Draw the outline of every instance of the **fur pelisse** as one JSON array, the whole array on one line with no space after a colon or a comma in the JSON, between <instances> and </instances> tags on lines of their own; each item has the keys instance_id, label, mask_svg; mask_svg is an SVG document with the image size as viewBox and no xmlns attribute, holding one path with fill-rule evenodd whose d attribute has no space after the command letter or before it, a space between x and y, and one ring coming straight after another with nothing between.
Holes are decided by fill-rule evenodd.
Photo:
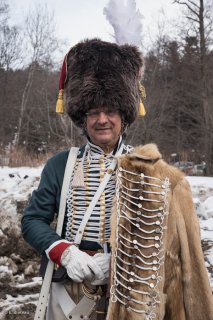
<instances>
[{"instance_id":1,"label":"fur pelisse","mask_svg":"<svg viewBox=\"0 0 213 320\"><path fill-rule=\"evenodd\" d=\"M136 173L142 173L146 176L158 178L163 181L168 177L170 184L170 190L165 200L165 211L170 212L166 216L161 226L167 226L162 238L161 257L165 257L158 271L160 283L153 289L146 284L135 281L129 283L126 279L133 278L137 279L134 274L144 278L151 275L153 271L143 271L135 267L135 262L144 268L144 263L129 258L130 265L125 264L128 256L115 250L120 248L130 255L134 254L139 255L139 250L123 246L122 242L130 245L130 241L136 239L143 245L152 244L152 240L144 240L139 236L150 236L141 232L129 220L121 218L118 223L118 212L124 209L125 213L134 220L135 214L131 209L135 209L134 205L129 204L124 198L120 199L121 206L118 211L118 203L116 198L114 203L111 226L111 239L112 253L110 302L108 311L107 320L115 320L119 319L126 320L209 320L213 320L213 301L202 252L199 229L199 223L193 205L191 191L183 173L163 161L159 152L154 144L136 147L131 154L119 156L118 163L118 174L119 168ZM152 185L144 185L142 194L145 199L161 199L160 195L149 194L149 191L157 191ZM118 284L118 290L123 294L119 296L122 301L126 302L126 306L114 298L115 286L115 274L119 280L125 284L126 288ZM144 208L157 208L158 204L143 200L133 200L142 204ZM127 187L132 190L136 185L123 178L120 193ZM157 226L144 225L141 219L140 225L142 229L149 232ZM144 309L145 313L138 314L127 307ZM159 303L153 305L152 296L156 295L158 291ZM143 295L127 288L129 287L141 291L150 293L150 295ZM147 256L152 253L153 249L143 249L142 253ZM130 179L131 175L123 171L122 176ZM141 217L145 222L152 222L156 219L145 219ZM141 305L135 304L133 299L141 301ZM150 178L145 178L144 181L151 182ZM132 196L138 193L128 191ZM135 176L135 181L140 180L139 176ZM156 280L148 280L152 282L156 285ZM143 259L149 262L154 259ZM148 214L141 209L144 215ZM137 236L130 234L135 232ZM124 206L128 203L129 208ZM117 237L120 232L121 236Z\"/></svg>"},{"instance_id":2,"label":"fur pelisse","mask_svg":"<svg viewBox=\"0 0 213 320\"><path fill-rule=\"evenodd\" d=\"M126 123L131 124L137 116L139 105L139 86L140 74L143 64L141 54L135 46L127 45L120 46L114 43L105 42L98 39L84 40L72 48L68 54L67 59L67 71L68 76L66 82L65 89L67 108L67 112L76 125L81 127L83 125L85 113L92 108L106 107L115 110L119 110L124 116Z\"/></svg>"}]
</instances>

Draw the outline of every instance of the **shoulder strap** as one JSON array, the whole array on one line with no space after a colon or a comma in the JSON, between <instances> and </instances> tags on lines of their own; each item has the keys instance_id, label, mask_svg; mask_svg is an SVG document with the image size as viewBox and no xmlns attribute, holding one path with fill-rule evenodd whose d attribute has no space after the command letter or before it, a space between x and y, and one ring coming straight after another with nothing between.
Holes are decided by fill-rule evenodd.
<instances>
[{"instance_id":1,"label":"shoulder strap","mask_svg":"<svg viewBox=\"0 0 213 320\"><path fill-rule=\"evenodd\" d=\"M66 204L66 198L69 186L71 176L74 168L78 153L79 148L73 147L72 147L69 153L64 175L61 193L60 204L59 208L58 221L56 231L58 235L61 235L62 231L65 212ZM52 279L52 275L54 270L54 263L51 261L49 261L46 270L42 285L36 310L34 320L44 320L46 307L48 300L49 293Z\"/></svg>"},{"instance_id":2,"label":"shoulder strap","mask_svg":"<svg viewBox=\"0 0 213 320\"><path fill-rule=\"evenodd\" d=\"M61 236L63 225L65 212L66 206L66 198L69 186L71 175L72 177L72 172L73 172L77 157L79 149L80 148L72 147L69 153L69 154L65 170L64 175L62 188L61 193L59 210L57 226L56 230L57 234Z\"/></svg>"}]
</instances>

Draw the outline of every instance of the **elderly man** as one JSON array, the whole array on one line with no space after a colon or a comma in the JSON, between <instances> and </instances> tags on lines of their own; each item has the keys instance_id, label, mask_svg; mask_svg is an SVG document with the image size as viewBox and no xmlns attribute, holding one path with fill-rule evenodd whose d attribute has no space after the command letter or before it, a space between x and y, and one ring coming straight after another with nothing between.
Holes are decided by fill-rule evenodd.
<instances>
[{"instance_id":1,"label":"elderly man","mask_svg":"<svg viewBox=\"0 0 213 320\"><path fill-rule=\"evenodd\" d=\"M70 185L67 197L67 202L62 235L58 235L50 226L59 209L61 190L65 167L69 152L65 151L58 154L49 160L44 168L38 190L34 191L29 206L26 208L22 222L23 237L42 254L45 253L49 259L55 262L59 266L64 266L70 279L65 284L67 291L72 292L72 297L77 303L81 296L81 287L78 283L92 281L95 285L101 283L104 297L106 293L105 283L106 284L109 272L109 257L110 217L116 182L115 173L110 166L116 154L129 152L131 147L124 145L123 135L127 127L136 119L140 104L140 76L143 63L141 54L136 47L127 45L120 46L116 44L104 42L97 39L83 41L72 48L66 56L63 64L60 82L61 90L65 89L65 99L68 113L75 124L83 130L87 137L88 141L86 145L80 148L73 173L70 179ZM88 220L82 235L80 245L75 245L75 238L84 215L109 167L111 171L111 176L99 198L95 199L96 204ZM66 319L63 308L57 300L57 284L53 284L51 298L49 304L47 317L52 320ZM96 312L98 319L105 318L107 301L101 301L101 305Z\"/></svg>"},{"instance_id":2,"label":"elderly man","mask_svg":"<svg viewBox=\"0 0 213 320\"><path fill-rule=\"evenodd\" d=\"M212 320L211 293L203 261L198 228L189 190L183 176L177 169L173 169L161 160L161 155L155 146L147 146L137 149L124 145L124 138L127 127L133 123L141 109L141 89L140 85L143 63L141 54L136 47L129 45L119 45L95 39L82 41L70 50L65 58L61 74L59 103L64 90L67 111L72 120L87 136L87 144L79 149L71 177L64 177L65 168L69 151L60 152L48 161L43 171L39 187L33 194L22 221L22 232L26 241L60 267L64 267L68 276L60 283L53 282L47 312L47 320L82 319L106 319L109 295L110 305L107 319L183 319ZM64 178L69 180L62 234L58 234L50 225L59 210L62 184ZM195 304L193 300L197 293L195 283L199 277L204 302L197 300ZM112 256L111 276L109 282L110 256L109 240L111 234ZM116 204L113 209L112 229L110 224L112 207L116 192ZM189 250L183 249L183 244L188 235ZM190 220L195 227L195 236L190 231ZM165 237L168 226L168 243ZM196 268L191 275L191 266ZM117 171L114 170L118 159ZM92 202L93 209L89 210ZM177 307L181 313L179 317Z\"/></svg>"}]
</instances>

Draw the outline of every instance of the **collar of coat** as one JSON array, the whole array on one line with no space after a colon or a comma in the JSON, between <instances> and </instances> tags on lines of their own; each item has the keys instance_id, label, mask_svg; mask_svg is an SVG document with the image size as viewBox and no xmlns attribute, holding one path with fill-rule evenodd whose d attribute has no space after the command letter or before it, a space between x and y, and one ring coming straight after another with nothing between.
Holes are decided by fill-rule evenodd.
<instances>
[{"instance_id":1,"label":"collar of coat","mask_svg":"<svg viewBox=\"0 0 213 320\"><path fill-rule=\"evenodd\" d=\"M148 144L139 146L135 147L131 153L129 154L129 158L133 160L144 160L145 162L149 162L154 163L159 160L162 159L162 156L157 147L156 144Z\"/></svg>"},{"instance_id":2,"label":"collar of coat","mask_svg":"<svg viewBox=\"0 0 213 320\"><path fill-rule=\"evenodd\" d=\"M134 148L129 154L121 155L118 159L118 166L124 166L125 168L129 168L129 170L133 169L133 171L141 172L148 176L157 177L161 179L169 178L170 184L171 189L173 189L177 183L181 181L184 177L186 175L177 168L172 165L170 165L162 159L162 156L158 149L157 144L148 144L144 145L140 145Z\"/></svg>"}]
</instances>

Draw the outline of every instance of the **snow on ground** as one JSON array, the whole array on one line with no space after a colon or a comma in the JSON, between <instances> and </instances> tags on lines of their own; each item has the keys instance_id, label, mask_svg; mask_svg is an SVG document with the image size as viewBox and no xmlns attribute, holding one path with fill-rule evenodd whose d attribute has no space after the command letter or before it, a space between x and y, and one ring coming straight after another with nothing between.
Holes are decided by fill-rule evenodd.
<instances>
[{"instance_id":1,"label":"snow on ground","mask_svg":"<svg viewBox=\"0 0 213 320\"><path fill-rule=\"evenodd\" d=\"M37 303L41 284L41 277L34 277L37 272L40 258L36 257L35 253L29 249L21 238L20 231L20 221L23 209L27 202L32 192L38 185L42 169L42 167L34 168L22 167L18 168L0 167L0 320L15 319L29 320L33 319L34 312L36 303Z\"/></svg>"},{"instance_id":2,"label":"snow on ground","mask_svg":"<svg viewBox=\"0 0 213 320\"><path fill-rule=\"evenodd\" d=\"M203 249L204 251L205 263L208 271L210 283L213 291L213 177L202 177L188 176L187 179L190 184L193 196L193 200L195 205L196 210L200 220L201 236Z\"/></svg>"},{"instance_id":3,"label":"snow on ground","mask_svg":"<svg viewBox=\"0 0 213 320\"><path fill-rule=\"evenodd\" d=\"M33 319L34 312L41 284L41 277L35 277L38 273L39 260L22 239L20 233L20 221L24 207L32 192L38 185L42 167L36 168L32 168L24 167L18 168L0 167L0 320L15 319L29 320ZM187 177L190 184L193 195L194 204L200 221L202 244L204 252L206 266L208 270L210 282L213 290L213 177Z\"/></svg>"},{"instance_id":4,"label":"snow on ground","mask_svg":"<svg viewBox=\"0 0 213 320\"><path fill-rule=\"evenodd\" d=\"M10 213L16 214L15 206L11 205L11 201L7 200L22 201L27 200L29 196L38 183L39 179L42 169L42 167L35 168L31 168L23 167L18 168L0 167L0 200L3 205L4 209L11 209Z\"/></svg>"}]
</instances>

